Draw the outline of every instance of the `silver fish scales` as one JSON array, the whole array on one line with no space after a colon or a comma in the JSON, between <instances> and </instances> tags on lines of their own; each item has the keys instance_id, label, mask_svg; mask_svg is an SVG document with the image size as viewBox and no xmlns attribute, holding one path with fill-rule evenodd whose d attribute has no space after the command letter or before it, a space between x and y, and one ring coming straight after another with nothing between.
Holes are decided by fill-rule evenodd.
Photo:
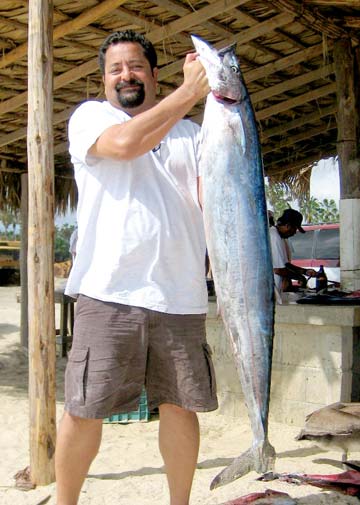
<instances>
[{"instance_id":1,"label":"silver fish scales","mask_svg":"<svg viewBox=\"0 0 360 505\"><path fill-rule=\"evenodd\" d=\"M253 445L238 457L212 481L211 489L229 482L253 470L262 473L274 467L275 452L268 440L268 422L274 323L274 285L261 152L255 118L251 103L233 47L217 51L197 37L192 37L195 48L206 70L212 92L207 97L202 128L202 145L200 166L202 177L202 195L204 219L208 250L218 303L226 331L229 335L253 434Z\"/></svg>"}]
</instances>

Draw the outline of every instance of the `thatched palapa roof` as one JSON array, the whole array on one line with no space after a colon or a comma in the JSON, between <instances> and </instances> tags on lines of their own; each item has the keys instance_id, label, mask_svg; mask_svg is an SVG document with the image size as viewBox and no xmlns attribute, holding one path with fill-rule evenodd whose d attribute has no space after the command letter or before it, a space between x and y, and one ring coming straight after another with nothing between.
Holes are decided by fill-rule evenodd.
<instances>
[{"instance_id":1,"label":"thatched palapa roof","mask_svg":"<svg viewBox=\"0 0 360 505\"><path fill-rule=\"evenodd\" d=\"M67 149L67 121L75 106L87 98L103 98L102 84L97 62L98 47L109 33L120 29L131 28L145 33L155 45L159 56L159 96L165 96L182 82L182 67L185 54L193 50L190 34L195 33L218 47L236 42L239 59L255 110L261 137L265 171L270 177L284 180L298 177L302 170L319 160L336 154L336 86L333 61L333 48L335 40L350 36L353 47L358 47L360 39L360 1L290 0L195 0L191 2L184 0L54 0L54 114L53 118L57 208L66 205L69 193L73 195L72 169ZM27 39L28 5L22 0L0 0L0 43L1 47L0 70L0 207L5 205L18 206L20 174L27 170ZM199 103L190 114L200 121L203 103Z\"/></svg>"}]
</instances>

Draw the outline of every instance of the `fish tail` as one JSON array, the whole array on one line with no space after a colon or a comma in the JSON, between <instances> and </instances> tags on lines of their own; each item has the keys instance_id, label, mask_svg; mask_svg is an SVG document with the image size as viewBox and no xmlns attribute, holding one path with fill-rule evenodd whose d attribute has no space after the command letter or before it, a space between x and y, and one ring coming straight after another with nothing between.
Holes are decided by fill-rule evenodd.
<instances>
[{"instance_id":1,"label":"fish tail","mask_svg":"<svg viewBox=\"0 0 360 505\"><path fill-rule=\"evenodd\" d=\"M266 441L249 449L233 460L231 464L220 472L212 481L210 487L211 490L234 481L238 478L252 471L255 471L262 474L267 472L273 470L275 461L275 451L272 445L266 440Z\"/></svg>"}]
</instances>

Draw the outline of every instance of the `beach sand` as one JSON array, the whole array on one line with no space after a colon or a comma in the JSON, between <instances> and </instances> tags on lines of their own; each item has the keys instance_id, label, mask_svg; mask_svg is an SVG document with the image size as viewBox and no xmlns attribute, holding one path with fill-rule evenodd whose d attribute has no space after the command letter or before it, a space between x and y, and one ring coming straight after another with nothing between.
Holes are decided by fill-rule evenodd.
<instances>
[{"instance_id":1,"label":"beach sand","mask_svg":"<svg viewBox=\"0 0 360 505\"><path fill-rule=\"evenodd\" d=\"M2 286L0 290L0 393L1 397L0 420L0 505L38 505L43 504L56 505L55 484L40 486L30 491L23 491L15 488L14 474L29 465L29 430L27 384L28 376L27 355L19 346L20 306L16 298L21 289L16 286ZM169 505L166 479L157 443L158 419L155 417L148 422L139 422L127 424L104 424L103 439L100 451L90 470L80 496L79 505ZM358 504L360 500L332 491L326 491L307 485L296 485L279 481L261 482L256 480L258 475L253 472L231 483L210 492L209 486L213 478L238 455L251 445L251 432L247 416L240 418L229 418L214 412L199 415L201 430L201 445L198 465L195 475L190 505L218 505L250 493L263 491L268 488L288 493L301 505L322 504L337 505ZM340 473L343 469L325 460L341 460L340 454L335 452L325 452L309 442L297 442L294 438L299 431L298 427L269 423L269 437L277 452L275 472L320 473ZM63 409L63 380L66 358L57 357L57 423L61 417ZM350 454L352 460L360 460L360 454Z\"/></svg>"}]
</instances>

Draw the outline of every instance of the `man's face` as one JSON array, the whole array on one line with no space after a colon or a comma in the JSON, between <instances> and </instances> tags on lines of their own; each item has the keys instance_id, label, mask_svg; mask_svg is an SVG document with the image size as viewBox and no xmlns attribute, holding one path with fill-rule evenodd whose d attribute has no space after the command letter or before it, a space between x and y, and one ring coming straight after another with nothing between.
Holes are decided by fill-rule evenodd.
<instances>
[{"instance_id":1,"label":"man's face","mask_svg":"<svg viewBox=\"0 0 360 505\"><path fill-rule=\"evenodd\" d=\"M278 229L279 233L282 238L288 238L296 234L297 232L297 227L291 224L285 224L278 227Z\"/></svg>"},{"instance_id":2,"label":"man's face","mask_svg":"<svg viewBox=\"0 0 360 505\"><path fill-rule=\"evenodd\" d=\"M105 72L103 78L106 97L113 106L121 109L133 116L148 109L154 105L156 101L156 88L157 68L152 73L149 61L144 56L142 47L138 43L128 42L124 42L110 45L106 52L105 61Z\"/></svg>"}]
</instances>

